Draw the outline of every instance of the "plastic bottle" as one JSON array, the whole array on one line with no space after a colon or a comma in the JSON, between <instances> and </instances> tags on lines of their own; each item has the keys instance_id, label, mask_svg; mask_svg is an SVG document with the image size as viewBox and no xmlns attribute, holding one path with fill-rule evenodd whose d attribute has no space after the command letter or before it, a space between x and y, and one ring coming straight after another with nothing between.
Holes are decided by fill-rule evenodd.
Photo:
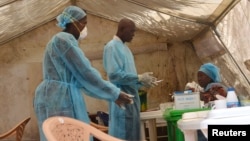
<instances>
[{"instance_id":1,"label":"plastic bottle","mask_svg":"<svg viewBox=\"0 0 250 141\"><path fill-rule=\"evenodd\" d=\"M232 88L228 88L226 100L227 102L227 108L238 107L239 107L239 101L235 92L234 88L230 87Z\"/></svg>"}]
</instances>

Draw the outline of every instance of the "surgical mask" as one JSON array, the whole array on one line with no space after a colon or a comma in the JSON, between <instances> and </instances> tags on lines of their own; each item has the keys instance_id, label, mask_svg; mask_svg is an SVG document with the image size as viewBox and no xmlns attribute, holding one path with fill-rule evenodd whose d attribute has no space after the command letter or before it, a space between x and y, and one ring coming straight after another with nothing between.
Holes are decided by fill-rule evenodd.
<instances>
[{"instance_id":1,"label":"surgical mask","mask_svg":"<svg viewBox=\"0 0 250 141\"><path fill-rule=\"evenodd\" d=\"M87 35L87 27L85 26L84 28L80 33L79 39L81 40L85 38Z\"/></svg>"}]
</instances>

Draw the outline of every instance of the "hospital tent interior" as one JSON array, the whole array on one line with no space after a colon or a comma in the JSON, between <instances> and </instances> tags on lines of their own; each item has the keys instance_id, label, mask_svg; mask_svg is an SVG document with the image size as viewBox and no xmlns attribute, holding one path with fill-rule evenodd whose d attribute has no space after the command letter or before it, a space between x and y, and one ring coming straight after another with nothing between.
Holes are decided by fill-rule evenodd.
<instances>
[{"instance_id":1,"label":"hospital tent interior","mask_svg":"<svg viewBox=\"0 0 250 141\"><path fill-rule=\"evenodd\" d=\"M46 45L53 35L62 30L56 26L56 17L62 12L64 8L70 5L75 5L80 7L86 11L88 16L88 35L85 40L79 42L80 47L89 59L91 63L100 73L105 80L107 77L102 64L103 47L115 35L117 26L120 19L125 17L134 21L137 29L133 41L127 44L133 53L138 73L151 72L160 80L164 80L159 85L149 89L147 95L147 109L154 109L161 103L172 101L172 95L174 91L183 91L187 83L193 81L197 82L197 71L202 64L209 62L216 64L220 69L221 76L223 84L229 87L234 87L240 99L250 99L250 0L0 0L0 7L0 105L0 134L7 131L24 118L31 117L30 121L25 128L23 139L25 141L39 141L39 134L36 117L34 113L33 100L36 87L42 80L42 66L43 56ZM98 111L108 111L108 105L107 101L96 99L83 94L86 100L87 108L89 113L95 113Z\"/></svg>"}]
</instances>

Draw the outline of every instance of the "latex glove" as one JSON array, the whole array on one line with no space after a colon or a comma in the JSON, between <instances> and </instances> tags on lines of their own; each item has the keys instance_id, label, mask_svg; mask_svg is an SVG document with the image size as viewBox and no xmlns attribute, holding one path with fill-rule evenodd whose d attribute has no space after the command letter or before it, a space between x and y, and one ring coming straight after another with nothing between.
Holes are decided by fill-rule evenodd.
<instances>
[{"instance_id":1,"label":"latex glove","mask_svg":"<svg viewBox=\"0 0 250 141\"><path fill-rule=\"evenodd\" d=\"M128 104L133 104L133 98L134 96L121 91L118 98L115 102L117 105L123 109L125 109L125 106L123 105Z\"/></svg>"},{"instance_id":2,"label":"latex glove","mask_svg":"<svg viewBox=\"0 0 250 141\"><path fill-rule=\"evenodd\" d=\"M204 91L202 87L194 81L187 83L185 87L185 90L192 90L192 92L203 92Z\"/></svg>"},{"instance_id":3,"label":"latex glove","mask_svg":"<svg viewBox=\"0 0 250 141\"><path fill-rule=\"evenodd\" d=\"M158 79L157 78L152 76L153 72L146 72L142 74L139 74L138 76L138 80L146 87L153 87L157 85L158 84L154 82Z\"/></svg>"},{"instance_id":4,"label":"latex glove","mask_svg":"<svg viewBox=\"0 0 250 141\"><path fill-rule=\"evenodd\" d=\"M153 82L152 81L152 85L157 86L158 84L159 83L163 81L164 80L157 80Z\"/></svg>"}]
</instances>

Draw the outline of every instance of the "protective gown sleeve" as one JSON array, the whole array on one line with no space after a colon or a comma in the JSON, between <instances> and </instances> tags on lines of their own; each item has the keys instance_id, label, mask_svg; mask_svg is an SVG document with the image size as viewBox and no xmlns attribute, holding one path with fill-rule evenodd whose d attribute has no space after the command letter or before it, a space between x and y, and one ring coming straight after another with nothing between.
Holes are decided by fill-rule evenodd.
<instances>
[{"instance_id":1,"label":"protective gown sleeve","mask_svg":"<svg viewBox=\"0 0 250 141\"><path fill-rule=\"evenodd\" d=\"M65 64L69 69L72 73L72 74L77 80L78 86L83 88L84 91L87 95L101 99L104 99L108 101L114 101L118 98L120 91L120 89L115 86L111 83L107 81L103 80L100 74L96 69L92 67L89 61L85 56L81 49L79 48L77 40L75 40L73 36L69 38L61 37L57 37L59 41L54 42L59 44L60 45L56 45L57 50L61 55L61 57Z\"/></svg>"},{"instance_id":2,"label":"protective gown sleeve","mask_svg":"<svg viewBox=\"0 0 250 141\"><path fill-rule=\"evenodd\" d=\"M123 46L114 45L112 42L111 44L107 44L104 49L103 59L104 63L104 67L109 77L109 80L113 83L119 85L136 85L141 86L141 85L138 81L138 76L136 70L132 53L131 54L130 50L126 50Z\"/></svg>"}]
</instances>

